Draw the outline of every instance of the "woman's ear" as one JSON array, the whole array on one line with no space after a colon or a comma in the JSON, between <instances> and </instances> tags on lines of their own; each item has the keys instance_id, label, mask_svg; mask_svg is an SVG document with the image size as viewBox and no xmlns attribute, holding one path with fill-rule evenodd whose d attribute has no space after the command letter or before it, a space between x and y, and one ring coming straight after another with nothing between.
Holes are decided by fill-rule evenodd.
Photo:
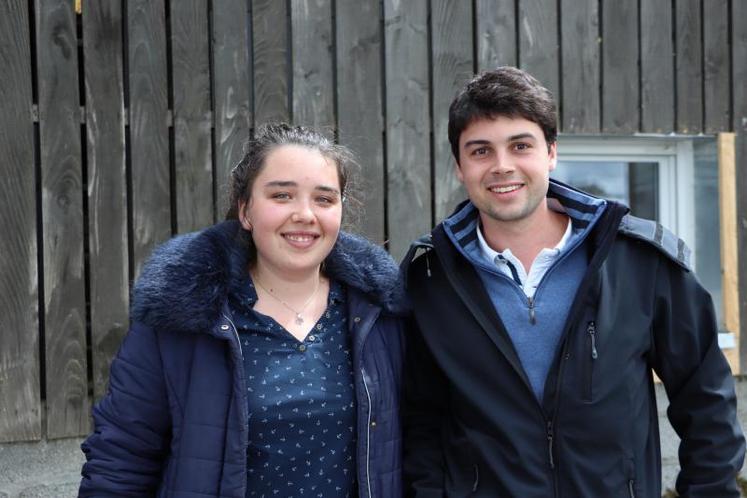
<instances>
[{"instance_id":1,"label":"woman's ear","mask_svg":"<svg viewBox=\"0 0 747 498\"><path fill-rule=\"evenodd\" d=\"M239 203L238 215L239 219L242 226L245 230L250 231L252 230L252 225L247 212L247 207L246 203Z\"/></svg>"}]
</instances>

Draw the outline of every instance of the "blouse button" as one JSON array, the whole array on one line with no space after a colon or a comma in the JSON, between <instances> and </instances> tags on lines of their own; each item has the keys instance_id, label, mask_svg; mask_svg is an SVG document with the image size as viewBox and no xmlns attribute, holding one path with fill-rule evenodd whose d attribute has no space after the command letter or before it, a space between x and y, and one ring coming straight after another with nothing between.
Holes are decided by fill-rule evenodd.
<instances>
[{"instance_id":1,"label":"blouse button","mask_svg":"<svg viewBox=\"0 0 747 498\"><path fill-rule=\"evenodd\" d=\"M300 352L304 352L306 350L306 346L304 344L300 344L298 347L298 349Z\"/></svg>"},{"instance_id":2,"label":"blouse button","mask_svg":"<svg viewBox=\"0 0 747 498\"><path fill-rule=\"evenodd\" d=\"M372 421L370 425L371 425L372 428L375 428L377 424L376 425L376 421Z\"/></svg>"},{"instance_id":3,"label":"blouse button","mask_svg":"<svg viewBox=\"0 0 747 498\"><path fill-rule=\"evenodd\" d=\"M316 338L314 335L310 335L307 337L308 341L313 342L317 339Z\"/></svg>"},{"instance_id":4,"label":"blouse button","mask_svg":"<svg viewBox=\"0 0 747 498\"><path fill-rule=\"evenodd\" d=\"M353 321L356 323L359 323L361 319L360 317L356 316Z\"/></svg>"},{"instance_id":5,"label":"blouse button","mask_svg":"<svg viewBox=\"0 0 747 498\"><path fill-rule=\"evenodd\" d=\"M220 327L220 329L225 331L230 329L229 325L225 324L222 324Z\"/></svg>"}]
</instances>

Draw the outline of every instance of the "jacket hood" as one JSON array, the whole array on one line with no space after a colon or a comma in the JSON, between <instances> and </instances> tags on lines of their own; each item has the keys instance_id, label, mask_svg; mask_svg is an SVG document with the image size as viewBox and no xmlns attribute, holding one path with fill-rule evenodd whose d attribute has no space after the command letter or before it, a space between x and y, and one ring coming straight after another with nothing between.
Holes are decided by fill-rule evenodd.
<instances>
[{"instance_id":1,"label":"jacket hood","mask_svg":"<svg viewBox=\"0 0 747 498\"><path fill-rule=\"evenodd\" d=\"M209 329L220 317L231 285L246 268L247 261L243 230L237 221L225 221L201 231L176 237L157 248L143 267L141 274L133 289L130 318L151 327L176 331L193 332ZM328 276L360 291L372 302L391 314L403 314L406 309L406 300L397 265L384 249L359 236L342 232L325 262L325 272Z\"/></svg>"}]
</instances>

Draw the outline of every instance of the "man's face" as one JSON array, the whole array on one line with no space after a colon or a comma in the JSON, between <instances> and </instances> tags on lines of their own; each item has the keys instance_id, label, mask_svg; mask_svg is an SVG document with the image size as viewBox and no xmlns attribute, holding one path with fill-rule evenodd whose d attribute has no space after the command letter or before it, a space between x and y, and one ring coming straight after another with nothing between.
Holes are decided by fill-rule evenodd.
<instances>
[{"instance_id":1,"label":"man's face","mask_svg":"<svg viewBox=\"0 0 747 498\"><path fill-rule=\"evenodd\" d=\"M539 125L521 117L514 118L499 116L493 119L479 119L471 123L461 134L459 140L459 163L456 170L459 180L464 184L470 199L480 212L483 225L487 226L528 221L537 211L539 206L544 206L549 183L549 174L556 166L556 143L552 144L549 148Z\"/></svg>"}]
</instances>

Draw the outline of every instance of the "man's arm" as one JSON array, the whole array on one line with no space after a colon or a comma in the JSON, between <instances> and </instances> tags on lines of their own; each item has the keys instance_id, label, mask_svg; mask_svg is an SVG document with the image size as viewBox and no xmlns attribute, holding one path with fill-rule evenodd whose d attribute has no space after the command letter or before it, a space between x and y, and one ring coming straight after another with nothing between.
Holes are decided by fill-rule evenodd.
<instances>
[{"instance_id":1,"label":"man's arm","mask_svg":"<svg viewBox=\"0 0 747 498\"><path fill-rule=\"evenodd\" d=\"M651 359L654 369L664 383L670 402L668 416L673 427L681 439L679 454L681 470L676 483L677 492L683 497L740 497L736 482L736 476L742 466L745 450L744 436L737 420L734 381L729 367L718 345L716 320L711 297L696 280L693 274L667 261L662 261L658 271L653 331L654 351Z\"/></svg>"},{"instance_id":2,"label":"man's arm","mask_svg":"<svg viewBox=\"0 0 747 498\"><path fill-rule=\"evenodd\" d=\"M406 344L404 418L404 474L406 490L406 496L418 498L443 498L444 469L441 442L442 438L441 432L442 420L446 413L446 379L436 364L423 339L415 320L411 319L408 324L408 330Z\"/></svg>"}]
</instances>

